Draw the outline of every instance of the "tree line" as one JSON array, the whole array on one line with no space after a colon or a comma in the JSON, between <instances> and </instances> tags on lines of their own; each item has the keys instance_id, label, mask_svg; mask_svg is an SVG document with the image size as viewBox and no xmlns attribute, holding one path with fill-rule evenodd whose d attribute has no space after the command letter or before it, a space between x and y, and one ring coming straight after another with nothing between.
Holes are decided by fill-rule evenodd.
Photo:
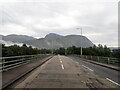
<instances>
[{"instance_id":1,"label":"tree line","mask_svg":"<svg viewBox=\"0 0 120 90\"><path fill-rule=\"evenodd\" d=\"M66 49L62 47L58 49L52 49L54 50L50 49L44 49L32 48L32 46L28 46L25 44L21 45L23 46L14 45L10 46L5 46L3 43L2 45L2 56L4 57L13 56L28 55L43 54L52 54L50 53L54 54L67 55L73 54L80 55L81 51L81 49L80 51L81 47L77 47L73 46L66 48ZM106 45L102 46L100 43L98 46L94 45L93 47L85 48L83 48L83 55L87 55L98 56L111 57L120 58L120 49L116 49L110 50Z\"/></svg>"},{"instance_id":2,"label":"tree line","mask_svg":"<svg viewBox=\"0 0 120 90\"><path fill-rule=\"evenodd\" d=\"M97 45L99 46L94 45L93 47L85 48L82 49L82 54L85 55L97 56L110 57L120 58L120 49L116 49L110 50L110 48L108 48L105 44L104 46L100 44ZM68 55L73 54L80 55L81 51L81 47L78 47L73 46L69 47L67 49L63 48L60 48L56 50L54 50L54 54Z\"/></svg>"},{"instance_id":3,"label":"tree line","mask_svg":"<svg viewBox=\"0 0 120 90\"><path fill-rule=\"evenodd\" d=\"M97 56L110 57L120 58L120 49L116 49L110 50L111 49L106 46L107 45L102 46L100 43L98 46L94 45L93 47L85 48L82 49L82 54L85 55ZM73 46L72 47L68 47L66 50L66 53L69 54L75 54L80 55L81 51L81 47L77 47Z\"/></svg>"},{"instance_id":4,"label":"tree line","mask_svg":"<svg viewBox=\"0 0 120 90\"><path fill-rule=\"evenodd\" d=\"M51 51L46 49L42 49L34 48L31 46L28 47L26 44L21 45L23 46L14 45L10 46L5 46L3 43L2 46L2 55L3 57L14 56L26 55L30 55L41 54L51 53Z\"/></svg>"}]
</instances>

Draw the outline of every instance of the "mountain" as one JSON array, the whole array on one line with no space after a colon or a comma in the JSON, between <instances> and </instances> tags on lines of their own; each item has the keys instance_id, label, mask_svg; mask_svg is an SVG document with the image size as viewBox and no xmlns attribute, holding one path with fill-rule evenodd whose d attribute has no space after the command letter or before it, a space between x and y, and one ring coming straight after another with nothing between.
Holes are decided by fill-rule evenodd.
<instances>
[{"instance_id":1,"label":"mountain","mask_svg":"<svg viewBox=\"0 0 120 90\"><path fill-rule=\"evenodd\" d=\"M47 35L46 34L45 38L35 39L37 40L31 40L25 41L23 42L29 45L32 45L39 48L50 48L48 49L52 48L57 49L55 48L65 47L66 48L72 46L80 47L81 45L81 36L79 35L72 35L62 36L57 34L51 33ZM83 36L82 37L82 46L85 47L90 47L94 45L87 37Z\"/></svg>"},{"instance_id":2,"label":"mountain","mask_svg":"<svg viewBox=\"0 0 120 90\"><path fill-rule=\"evenodd\" d=\"M81 45L81 37L82 39L82 46L85 47L90 47L94 45L87 37L83 36L82 37L79 35L71 35L63 36L58 34L52 33L48 34L45 36L45 38L36 39L36 38L30 36L24 35L19 35L13 34L5 36L1 35L0 36L1 38L2 36L2 40L0 40L0 43L7 44L7 45L11 45L15 44L22 45L24 43L28 45L29 45L39 48L46 48L50 49L52 48L56 49L62 47L66 48L72 46L80 47Z\"/></svg>"},{"instance_id":3,"label":"mountain","mask_svg":"<svg viewBox=\"0 0 120 90\"><path fill-rule=\"evenodd\" d=\"M15 43L16 42L21 43L25 41L32 40L36 40L36 39L30 36L25 35L21 35L12 34L5 36L1 35L0 36L2 36L2 40L6 41L10 41Z\"/></svg>"},{"instance_id":4,"label":"mountain","mask_svg":"<svg viewBox=\"0 0 120 90\"><path fill-rule=\"evenodd\" d=\"M119 49L120 47L107 47L111 50L116 49Z\"/></svg>"},{"instance_id":5,"label":"mountain","mask_svg":"<svg viewBox=\"0 0 120 90\"><path fill-rule=\"evenodd\" d=\"M47 34L45 37L50 36L62 37L63 36L58 34L52 33Z\"/></svg>"}]
</instances>

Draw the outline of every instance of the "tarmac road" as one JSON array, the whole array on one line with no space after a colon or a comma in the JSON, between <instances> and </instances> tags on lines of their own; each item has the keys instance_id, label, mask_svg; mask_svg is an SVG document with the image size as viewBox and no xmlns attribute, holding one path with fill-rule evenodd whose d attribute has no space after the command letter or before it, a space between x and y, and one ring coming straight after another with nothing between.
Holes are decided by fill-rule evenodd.
<instances>
[{"instance_id":1,"label":"tarmac road","mask_svg":"<svg viewBox=\"0 0 120 90\"><path fill-rule=\"evenodd\" d=\"M74 60L68 57L64 56L57 55L52 58L40 67L39 67L29 76L23 81L14 87L17 88L89 88L118 88L118 85L115 84L111 82L105 78L102 77L97 75L97 74L93 72L95 71L87 67L83 64L82 63L80 64Z\"/></svg>"},{"instance_id":2,"label":"tarmac road","mask_svg":"<svg viewBox=\"0 0 120 90\"><path fill-rule=\"evenodd\" d=\"M120 78L120 72L116 70L105 67L91 63L87 62L84 60L82 60L78 57L73 56L69 56L70 58L81 65L83 65L91 69L97 74L102 77L107 78L113 81L114 82L119 84L120 86L119 82L120 84L119 76Z\"/></svg>"}]
</instances>

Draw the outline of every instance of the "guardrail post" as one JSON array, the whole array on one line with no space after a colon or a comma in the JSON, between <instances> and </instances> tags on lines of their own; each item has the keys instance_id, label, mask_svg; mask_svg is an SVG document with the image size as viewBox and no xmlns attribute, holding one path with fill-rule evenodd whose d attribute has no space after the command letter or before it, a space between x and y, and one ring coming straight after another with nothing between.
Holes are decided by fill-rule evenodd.
<instances>
[{"instance_id":1,"label":"guardrail post","mask_svg":"<svg viewBox=\"0 0 120 90\"><path fill-rule=\"evenodd\" d=\"M37 58L40 56L36 55L36 61L37 59Z\"/></svg>"},{"instance_id":2,"label":"guardrail post","mask_svg":"<svg viewBox=\"0 0 120 90\"><path fill-rule=\"evenodd\" d=\"M92 61L92 57L91 55L91 59Z\"/></svg>"},{"instance_id":3,"label":"guardrail post","mask_svg":"<svg viewBox=\"0 0 120 90\"><path fill-rule=\"evenodd\" d=\"M5 59L2 59L2 71L4 71L5 64L3 63L5 63Z\"/></svg>"},{"instance_id":4,"label":"guardrail post","mask_svg":"<svg viewBox=\"0 0 120 90\"><path fill-rule=\"evenodd\" d=\"M24 57L22 57L22 64L24 61Z\"/></svg>"},{"instance_id":5,"label":"guardrail post","mask_svg":"<svg viewBox=\"0 0 120 90\"><path fill-rule=\"evenodd\" d=\"M99 63L100 61L99 60L99 56L97 57L98 61Z\"/></svg>"},{"instance_id":6,"label":"guardrail post","mask_svg":"<svg viewBox=\"0 0 120 90\"><path fill-rule=\"evenodd\" d=\"M110 62L110 58L108 56L108 65Z\"/></svg>"}]
</instances>

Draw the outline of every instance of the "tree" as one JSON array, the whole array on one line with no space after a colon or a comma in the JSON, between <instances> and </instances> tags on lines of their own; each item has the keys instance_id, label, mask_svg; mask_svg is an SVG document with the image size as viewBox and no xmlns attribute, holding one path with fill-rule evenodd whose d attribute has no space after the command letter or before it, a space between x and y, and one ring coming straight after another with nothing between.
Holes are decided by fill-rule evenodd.
<instances>
[{"instance_id":1,"label":"tree","mask_svg":"<svg viewBox=\"0 0 120 90\"><path fill-rule=\"evenodd\" d=\"M112 57L115 57L120 59L120 49L113 49L112 52Z\"/></svg>"},{"instance_id":2,"label":"tree","mask_svg":"<svg viewBox=\"0 0 120 90\"><path fill-rule=\"evenodd\" d=\"M66 51L67 54L74 54L75 48L75 46L71 46L73 47L68 47Z\"/></svg>"},{"instance_id":3,"label":"tree","mask_svg":"<svg viewBox=\"0 0 120 90\"><path fill-rule=\"evenodd\" d=\"M65 48L59 48L58 53L61 55L65 55Z\"/></svg>"},{"instance_id":4,"label":"tree","mask_svg":"<svg viewBox=\"0 0 120 90\"><path fill-rule=\"evenodd\" d=\"M14 56L14 53L10 48L6 50L5 55L6 56Z\"/></svg>"},{"instance_id":5,"label":"tree","mask_svg":"<svg viewBox=\"0 0 120 90\"><path fill-rule=\"evenodd\" d=\"M54 50L54 54L55 54L65 55L65 48L61 47L61 48Z\"/></svg>"},{"instance_id":6,"label":"tree","mask_svg":"<svg viewBox=\"0 0 120 90\"><path fill-rule=\"evenodd\" d=\"M23 44L23 47L27 47L27 45L25 44Z\"/></svg>"},{"instance_id":7,"label":"tree","mask_svg":"<svg viewBox=\"0 0 120 90\"><path fill-rule=\"evenodd\" d=\"M22 44L24 45L21 47L17 45L8 46L2 45L2 55L3 57L14 56L24 55L28 55L39 54L40 52L40 50L36 48L32 48L32 46L27 47L26 44Z\"/></svg>"},{"instance_id":8,"label":"tree","mask_svg":"<svg viewBox=\"0 0 120 90\"><path fill-rule=\"evenodd\" d=\"M109 57L111 54L111 50L108 48L106 47L108 46L104 45L104 56L105 56Z\"/></svg>"}]
</instances>

